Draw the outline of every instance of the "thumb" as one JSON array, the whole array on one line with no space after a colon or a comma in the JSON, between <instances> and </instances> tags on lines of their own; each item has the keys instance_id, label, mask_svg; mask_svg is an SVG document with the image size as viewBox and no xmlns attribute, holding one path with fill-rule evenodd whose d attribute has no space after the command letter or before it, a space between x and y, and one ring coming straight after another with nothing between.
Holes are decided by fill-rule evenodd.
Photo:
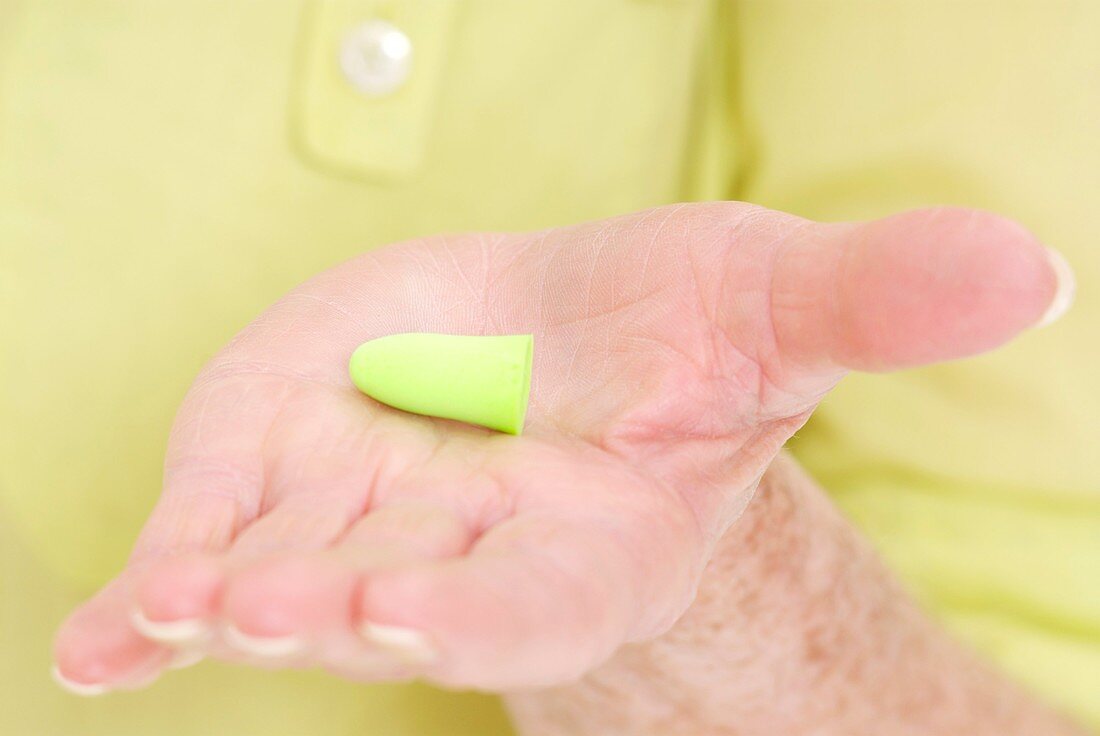
<instances>
[{"instance_id":1,"label":"thumb","mask_svg":"<svg viewBox=\"0 0 1100 736\"><path fill-rule=\"evenodd\" d=\"M846 369L884 371L964 357L998 347L1025 329L1052 321L1068 310L1074 291L1073 273L1064 259L1015 222L987 212L959 208L938 208L911 211L871 222L825 225L808 239L791 239L776 259L772 290L772 315L777 343L785 361L817 374Z\"/></svg>"}]
</instances>

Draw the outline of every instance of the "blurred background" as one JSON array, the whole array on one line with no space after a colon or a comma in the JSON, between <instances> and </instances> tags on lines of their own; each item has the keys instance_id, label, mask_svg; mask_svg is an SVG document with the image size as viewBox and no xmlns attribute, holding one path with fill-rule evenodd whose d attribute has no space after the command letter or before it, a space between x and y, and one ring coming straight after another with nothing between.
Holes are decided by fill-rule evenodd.
<instances>
[{"instance_id":1,"label":"blurred background","mask_svg":"<svg viewBox=\"0 0 1100 736\"><path fill-rule=\"evenodd\" d=\"M1100 397L1095 365L1100 352L1100 253L1097 248L1100 166L1100 2L1080 0L544 0L332 0L0 0L0 693L0 734L464 734L509 732L497 700L414 685L360 686L316 673L267 673L209 663L169 675L151 690L83 701L60 691L49 679L51 633L69 610L117 571L158 493L165 440L174 410L199 367L242 326L289 288L340 260L389 242L443 231L532 229L609 216L675 201L736 198L820 220L870 218L917 206L951 204L988 208L1014 218L1067 255L1080 282L1076 306L1062 322L986 357L895 376L856 376L834 393L791 447L939 620L1053 703L1096 724L1100 721Z\"/></svg>"}]
</instances>

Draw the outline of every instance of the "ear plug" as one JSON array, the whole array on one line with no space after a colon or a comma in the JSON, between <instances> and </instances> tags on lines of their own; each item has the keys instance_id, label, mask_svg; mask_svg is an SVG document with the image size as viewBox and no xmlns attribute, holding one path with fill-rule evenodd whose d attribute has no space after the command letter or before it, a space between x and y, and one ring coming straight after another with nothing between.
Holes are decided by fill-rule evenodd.
<instances>
[{"instance_id":1,"label":"ear plug","mask_svg":"<svg viewBox=\"0 0 1100 736\"><path fill-rule=\"evenodd\" d=\"M350 378L360 391L383 404L412 413L456 420L516 435L522 432L529 397L533 347L533 335L471 336L425 333L404 333L381 337L362 344L354 351L349 364Z\"/></svg>"}]
</instances>

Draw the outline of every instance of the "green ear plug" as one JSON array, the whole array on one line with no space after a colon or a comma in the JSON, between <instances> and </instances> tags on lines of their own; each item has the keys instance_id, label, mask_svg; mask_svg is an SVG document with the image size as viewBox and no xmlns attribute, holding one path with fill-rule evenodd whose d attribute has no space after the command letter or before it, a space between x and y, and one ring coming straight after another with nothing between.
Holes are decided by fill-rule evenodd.
<instances>
[{"instance_id":1,"label":"green ear plug","mask_svg":"<svg viewBox=\"0 0 1100 736\"><path fill-rule=\"evenodd\" d=\"M354 351L349 364L350 377L358 389L379 402L407 412L456 420L516 435L522 432L529 397L533 347L533 335L471 336L424 333L406 333L386 336L363 343Z\"/></svg>"}]
</instances>

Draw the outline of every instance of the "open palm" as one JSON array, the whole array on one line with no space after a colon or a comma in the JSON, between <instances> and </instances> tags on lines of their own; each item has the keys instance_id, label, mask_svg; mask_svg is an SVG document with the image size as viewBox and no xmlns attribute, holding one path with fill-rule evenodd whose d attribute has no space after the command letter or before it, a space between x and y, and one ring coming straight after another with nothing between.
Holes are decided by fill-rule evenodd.
<instances>
[{"instance_id":1,"label":"open palm","mask_svg":"<svg viewBox=\"0 0 1100 736\"><path fill-rule=\"evenodd\" d=\"M258 664L325 667L349 677L372 679L423 676L443 684L500 690L554 684L579 676L627 641L655 636L669 627L688 605L712 544L737 517L774 454L848 369L882 370L954 358L996 346L1039 319L1056 294L1056 278L1043 247L1017 225L992 215L959 209L922 210L871 223L822 225L749 205L717 203L668 207L592 224L535 233L446 236L396 245L347 262L305 283L254 321L202 371L181 408L170 440L162 498L143 532L127 570L71 616L57 638L57 661L62 678L85 691L142 684L185 649ZM532 400L522 438L398 412L358 394L345 373L350 352L366 339L405 331L536 335Z\"/></svg>"}]
</instances>

